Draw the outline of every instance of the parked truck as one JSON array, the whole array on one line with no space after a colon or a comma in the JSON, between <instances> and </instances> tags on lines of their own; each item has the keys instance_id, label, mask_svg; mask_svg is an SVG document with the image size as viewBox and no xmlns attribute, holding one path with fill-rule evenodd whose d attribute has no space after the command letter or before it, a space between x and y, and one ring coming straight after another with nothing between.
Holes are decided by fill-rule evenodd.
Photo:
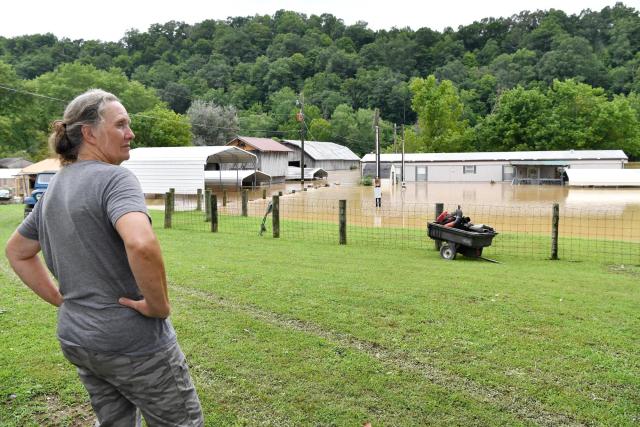
<instances>
[{"instance_id":1,"label":"parked truck","mask_svg":"<svg viewBox=\"0 0 640 427\"><path fill-rule=\"evenodd\" d=\"M50 181L55 174L55 172L42 172L37 174L34 184L33 191L29 197L25 197L24 202L25 205L24 214L25 219L33 209L37 203L42 197L46 191L48 187Z\"/></svg>"}]
</instances>

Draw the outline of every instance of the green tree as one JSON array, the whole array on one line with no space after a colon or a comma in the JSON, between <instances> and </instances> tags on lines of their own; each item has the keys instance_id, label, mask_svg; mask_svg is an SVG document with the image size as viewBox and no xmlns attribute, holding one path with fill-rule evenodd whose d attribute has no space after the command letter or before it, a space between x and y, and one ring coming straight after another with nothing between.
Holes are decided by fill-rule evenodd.
<instances>
[{"instance_id":1,"label":"green tree","mask_svg":"<svg viewBox=\"0 0 640 427\"><path fill-rule=\"evenodd\" d=\"M316 141L324 141L333 142L333 135L331 126L330 122L322 118L316 118L311 121L308 132L310 137Z\"/></svg>"},{"instance_id":2,"label":"green tree","mask_svg":"<svg viewBox=\"0 0 640 427\"><path fill-rule=\"evenodd\" d=\"M538 89L532 89L528 90L519 86L512 89L504 91L499 98L493 112L485 117L476 128L477 141L476 146L481 151L532 151L554 149L549 143L552 128L549 124L549 117L551 113L551 104L545 93Z\"/></svg>"},{"instance_id":3,"label":"green tree","mask_svg":"<svg viewBox=\"0 0 640 427\"><path fill-rule=\"evenodd\" d=\"M24 157L36 160L47 149L44 143L46 139L45 130L41 131L37 128L37 111L36 107L37 99L27 94L18 92L24 90L24 85L17 75L14 68L10 65L0 61L0 84L5 87L0 87L0 157Z\"/></svg>"},{"instance_id":4,"label":"green tree","mask_svg":"<svg viewBox=\"0 0 640 427\"><path fill-rule=\"evenodd\" d=\"M232 139L238 134L239 127L238 123L237 110L231 106L221 106L208 102L200 100L195 100L187 111L187 115L191 124L194 137L193 142L194 145L224 145Z\"/></svg>"},{"instance_id":5,"label":"green tree","mask_svg":"<svg viewBox=\"0 0 640 427\"><path fill-rule=\"evenodd\" d=\"M445 80L439 83L434 76L430 75L426 79L416 78L411 81L410 88L413 94L412 107L417 114L419 128L418 137L421 143L422 151L433 152L454 152L471 150L470 137L470 130L467 121L462 118L463 112L463 105L451 81Z\"/></svg>"},{"instance_id":6,"label":"green tree","mask_svg":"<svg viewBox=\"0 0 640 427\"><path fill-rule=\"evenodd\" d=\"M176 113L159 104L152 108L152 109L131 115L131 126L136 136L132 145L134 148L141 147L167 147L186 146L191 145L192 136L191 133L191 126L187 117Z\"/></svg>"}]
</instances>

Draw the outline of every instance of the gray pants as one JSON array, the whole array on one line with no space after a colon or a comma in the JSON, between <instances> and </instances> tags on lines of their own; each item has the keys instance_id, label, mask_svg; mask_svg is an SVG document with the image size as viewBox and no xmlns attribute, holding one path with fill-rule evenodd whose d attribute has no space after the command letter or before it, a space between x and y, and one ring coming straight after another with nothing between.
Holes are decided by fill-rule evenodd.
<instances>
[{"instance_id":1,"label":"gray pants","mask_svg":"<svg viewBox=\"0 0 640 427\"><path fill-rule=\"evenodd\" d=\"M140 412L149 426L200 426L204 424L200 403L189 373L185 358L178 344L176 343L165 350L146 356L129 356L99 353L87 350L81 347L61 345L63 354L76 367L81 380L90 395L91 403L101 427L119 427L140 426Z\"/></svg>"}]
</instances>

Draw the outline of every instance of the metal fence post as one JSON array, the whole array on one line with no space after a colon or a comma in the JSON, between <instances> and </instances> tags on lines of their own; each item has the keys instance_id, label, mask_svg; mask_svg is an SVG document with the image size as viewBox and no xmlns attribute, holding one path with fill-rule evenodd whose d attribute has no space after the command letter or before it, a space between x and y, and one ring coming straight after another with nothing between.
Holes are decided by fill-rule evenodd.
<instances>
[{"instance_id":1,"label":"metal fence post","mask_svg":"<svg viewBox=\"0 0 640 427\"><path fill-rule=\"evenodd\" d=\"M171 201L171 195L170 191L165 193L165 197L164 222L164 228L172 228L172 222Z\"/></svg>"},{"instance_id":2,"label":"metal fence post","mask_svg":"<svg viewBox=\"0 0 640 427\"><path fill-rule=\"evenodd\" d=\"M248 215L248 189L247 191L246 189L242 191L242 215L243 217L247 217Z\"/></svg>"},{"instance_id":3,"label":"metal fence post","mask_svg":"<svg viewBox=\"0 0 640 427\"><path fill-rule=\"evenodd\" d=\"M227 205L227 191L225 188L223 191L223 207L226 207Z\"/></svg>"},{"instance_id":4,"label":"metal fence post","mask_svg":"<svg viewBox=\"0 0 640 427\"><path fill-rule=\"evenodd\" d=\"M207 222L211 220L211 196L212 194L211 190L206 190L205 193L205 221Z\"/></svg>"},{"instance_id":5,"label":"metal fence post","mask_svg":"<svg viewBox=\"0 0 640 427\"><path fill-rule=\"evenodd\" d=\"M443 212L444 208L444 204L442 203L436 203L435 206L435 218L433 219L437 219L439 215ZM442 241L438 240L434 240L435 246L435 250L439 252L441 245L442 247Z\"/></svg>"},{"instance_id":6,"label":"metal fence post","mask_svg":"<svg viewBox=\"0 0 640 427\"><path fill-rule=\"evenodd\" d=\"M551 260L558 260L558 242L559 220L559 204L555 203L552 210L552 221L551 252Z\"/></svg>"},{"instance_id":7,"label":"metal fence post","mask_svg":"<svg viewBox=\"0 0 640 427\"><path fill-rule=\"evenodd\" d=\"M279 196L275 195L272 198L272 222L273 238L280 238L280 229L279 206Z\"/></svg>"},{"instance_id":8,"label":"metal fence post","mask_svg":"<svg viewBox=\"0 0 640 427\"><path fill-rule=\"evenodd\" d=\"M217 196L213 193L210 198L210 202L211 222L211 232L218 232L218 219L217 200Z\"/></svg>"},{"instance_id":9,"label":"metal fence post","mask_svg":"<svg viewBox=\"0 0 640 427\"><path fill-rule=\"evenodd\" d=\"M339 200L339 245L347 245L347 217L346 212L347 200Z\"/></svg>"},{"instance_id":10,"label":"metal fence post","mask_svg":"<svg viewBox=\"0 0 640 427\"><path fill-rule=\"evenodd\" d=\"M197 191L196 211L201 211L202 209L202 189L198 188Z\"/></svg>"}]
</instances>

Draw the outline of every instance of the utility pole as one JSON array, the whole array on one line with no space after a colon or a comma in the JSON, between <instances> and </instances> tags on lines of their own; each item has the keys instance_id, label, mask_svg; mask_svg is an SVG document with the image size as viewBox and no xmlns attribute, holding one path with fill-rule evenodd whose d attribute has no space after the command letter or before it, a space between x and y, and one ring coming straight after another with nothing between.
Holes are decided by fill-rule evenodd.
<instances>
[{"instance_id":1,"label":"utility pole","mask_svg":"<svg viewBox=\"0 0 640 427\"><path fill-rule=\"evenodd\" d=\"M304 140L305 133L304 110L304 96L302 91L300 95L300 99L298 102L300 106L300 110L297 114L297 119L300 123L300 129L301 151L301 158L300 162L301 174L301 186L304 187L304 158L305 154L304 145L305 141Z\"/></svg>"},{"instance_id":2,"label":"utility pole","mask_svg":"<svg viewBox=\"0 0 640 427\"><path fill-rule=\"evenodd\" d=\"M396 143L397 139L397 125L398 124L394 123L394 127L393 142L393 146L394 154L397 153Z\"/></svg>"},{"instance_id":3,"label":"utility pole","mask_svg":"<svg viewBox=\"0 0 640 427\"><path fill-rule=\"evenodd\" d=\"M405 181L405 132L404 130L405 126L403 122L402 127L402 131L401 160L401 176L402 184L404 187Z\"/></svg>"},{"instance_id":4,"label":"utility pole","mask_svg":"<svg viewBox=\"0 0 640 427\"><path fill-rule=\"evenodd\" d=\"M374 118L375 137L376 157L376 178L379 179L381 174L380 169L380 152L379 129L379 111L376 107Z\"/></svg>"}]
</instances>

